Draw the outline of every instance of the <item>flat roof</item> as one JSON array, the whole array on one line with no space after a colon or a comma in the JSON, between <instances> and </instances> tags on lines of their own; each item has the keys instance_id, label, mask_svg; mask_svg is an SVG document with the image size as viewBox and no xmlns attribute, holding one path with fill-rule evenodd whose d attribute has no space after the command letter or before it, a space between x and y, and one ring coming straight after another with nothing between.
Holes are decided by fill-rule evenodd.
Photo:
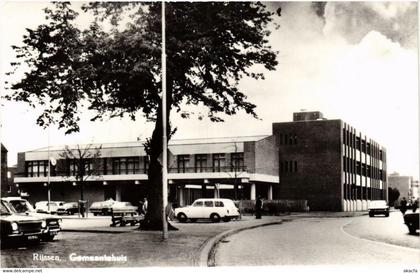
<instances>
[{"instance_id":1,"label":"flat roof","mask_svg":"<svg viewBox=\"0 0 420 273\"><path fill-rule=\"evenodd\" d=\"M244 136L228 137L206 138L179 139L174 139L169 141L169 146L184 145L209 144L228 143L233 143L238 142L238 143L258 141L265 138L269 137L271 135L260 135L256 136ZM101 145L102 149L113 148L126 148L143 147L144 141L135 141L131 142L104 143L78 144L82 149L90 145L95 148ZM49 150L52 151L59 151L63 150L66 145L56 145L56 146L45 147L33 150L27 151L25 152L45 152ZM76 149L78 145L67 145L71 149Z\"/></svg>"}]
</instances>

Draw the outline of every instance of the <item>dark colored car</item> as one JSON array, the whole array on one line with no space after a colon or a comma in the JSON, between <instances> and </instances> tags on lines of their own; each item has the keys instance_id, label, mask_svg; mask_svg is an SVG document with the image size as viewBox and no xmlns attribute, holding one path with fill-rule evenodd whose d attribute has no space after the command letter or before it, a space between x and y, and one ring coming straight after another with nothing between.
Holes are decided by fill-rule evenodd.
<instances>
[{"instance_id":1,"label":"dark colored car","mask_svg":"<svg viewBox=\"0 0 420 273\"><path fill-rule=\"evenodd\" d=\"M10 207L2 201L0 203L0 214L1 236L1 247L7 247L14 243L30 243L32 242L39 243L43 230L47 226L45 221L31 216L25 215L18 215L14 214Z\"/></svg>"},{"instance_id":2,"label":"dark colored car","mask_svg":"<svg viewBox=\"0 0 420 273\"><path fill-rule=\"evenodd\" d=\"M76 202L67 202L69 203L64 203L63 208L64 206L65 212L66 214L71 215L78 213L79 211L78 203Z\"/></svg>"},{"instance_id":3,"label":"dark colored car","mask_svg":"<svg viewBox=\"0 0 420 273\"><path fill-rule=\"evenodd\" d=\"M404 215L404 222L407 226L410 234L414 234L417 232L415 231L419 229L419 213L409 213Z\"/></svg>"},{"instance_id":4,"label":"dark colored car","mask_svg":"<svg viewBox=\"0 0 420 273\"><path fill-rule=\"evenodd\" d=\"M59 232L61 228L60 224L62 220L60 217L42 213L37 213L28 201L19 197L6 197L1 199L3 201L10 205L11 209L13 209L15 214L22 215L27 215L32 216L41 220L45 220L47 226L45 230L44 229L42 234L41 239L45 241L52 241Z\"/></svg>"}]
</instances>

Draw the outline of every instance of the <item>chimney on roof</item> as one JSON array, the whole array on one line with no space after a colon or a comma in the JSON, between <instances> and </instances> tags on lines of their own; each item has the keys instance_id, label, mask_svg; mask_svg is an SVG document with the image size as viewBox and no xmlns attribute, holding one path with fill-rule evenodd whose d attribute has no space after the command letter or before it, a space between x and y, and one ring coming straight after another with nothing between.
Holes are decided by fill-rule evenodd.
<instances>
[{"instance_id":1,"label":"chimney on roof","mask_svg":"<svg viewBox=\"0 0 420 273\"><path fill-rule=\"evenodd\" d=\"M293 113L293 121L306 121L319 120L323 120L325 119L323 115L320 111L311 111L305 112L307 111L300 111L302 112L297 112Z\"/></svg>"}]
</instances>

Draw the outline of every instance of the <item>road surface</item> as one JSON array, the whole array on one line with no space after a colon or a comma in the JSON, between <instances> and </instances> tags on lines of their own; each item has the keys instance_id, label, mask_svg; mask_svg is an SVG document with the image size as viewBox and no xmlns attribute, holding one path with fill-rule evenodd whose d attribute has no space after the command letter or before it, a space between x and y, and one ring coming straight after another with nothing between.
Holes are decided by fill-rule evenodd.
<instances>
[{"instance_id":1,"label":"road surface","mask_svg":"<svg viewBox=\"0 0 420 273\"><path fill-rule=\"evenodd\" d=\"M418 248L419 236L408 235L407 230L400 220L402 216L393 212L389 218L381 217L370 218L365 216L350 218L300 218L278 225L263 227L244 231L227 238L220 242L216 250L215 261L215 266L287 265L377 265L391 264L396 265L415 265L420 263L420 252ZM394 239L386 239L395 233L397 234ZM398 245L388 243L396 240L400 244ZM378 228L383 230L375 232Z\"/></svg>"}]
</instances>

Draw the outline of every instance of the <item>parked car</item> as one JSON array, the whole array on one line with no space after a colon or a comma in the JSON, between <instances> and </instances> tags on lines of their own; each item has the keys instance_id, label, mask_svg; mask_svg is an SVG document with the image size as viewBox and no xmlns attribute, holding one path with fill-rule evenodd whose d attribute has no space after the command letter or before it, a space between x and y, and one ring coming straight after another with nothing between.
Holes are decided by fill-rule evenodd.
<instances>
[{"instance_id":1,"label":"parked car","mask_svg":"<svg viewBox=\"0 0 420 273\"><path fill-rule=\"evenodd\" d=\"M66 210L64 204L65 206L65 202L63 201L50 201L56 204L57 205L57 209L56 212L58 215L63 214L67 214Z\"/></svg>"},{"instance_id":2,"label":"parked car","mask_svg":"<svg viewBox=\"0 0 420 273\"><path fill-rule=\"evenodd\" d=\"M408 213L404 215L404 222L407 226L410 234L415 234L416 232L419 228L419 213Z\"/></svg>"},{"instance_id":3,"label":"parked car","mask_svg":"<svg viewBox=\"0 0 420 273\"><path fill-rule=\"evenodd\" d=\"M110 207L114 210L122 211L133 212L137 212L138 208L139 207L134 206L129 202L123 202L115 201L113 205Z\"/></svg>"},{"instance_id":4,"label":"parked car","mask_svg":"<svg viewBox=\"0 0 420 273\"><path fill-rule=\"evenodd\" d=\"M78 204L77 202L68 202L63 205L65 210L65 213L69 215L74 215L72 214L78 213L79 209Z\"/></svg>"},{"instance_id":5,"label":"parked car","mask_svg":"<svg viewBox=\"0 0 420 273\"><path fill-rule=\"evenodd\" d=\"M16 215L4 201L0 201L0 219L1 241L1 247L7 247L14 243L27 243L32 242L39 243L43 229L47 228L45 220L26 215Z\"/></svg>"},{"instance_id":6,"label":"parked car","mask_svg":"<svg viewBox=\"0 0 420 273\"><path fill-rule=\"evenodd\" d=\"M46 222L46 228L42 231L41 239L45 241L52 241L57 234L58 234L61 229L60 225L62 221L60 217L48 214L41 213L37 213L36 211L28 201L20 197L6 197L0 199L9 205L13 212L19 215L28 215L37 218Z\"/></svg>"},{"instance_id":7,"label":"parked car","mask_svg":"<svg viewBox=\"0 0 420 273\"><path fill-rule=\"evenodd\" d=\"M95 214L94 215L94 216L99 215L110 215L111 213L111 208L114 203L117 202L111 199L110 199L109 200L96 202L92 203L92 204L89 209L91 213Z\"/></svg>"},{"instance_id":8,"label":"parked car","mask_svg":"<svg viewBox=\"0 0 420 273\"><path fill-rule=\"evenodd\" d=\"M226 222L239 217L240 215L239 209L237 208L232 200L228 199L218 199L214 198L212 199L197 199L191 206L176 208L174 212L177 219L181 222L185 222L189 219L193 222L199 219L209 219L213 222L219 222L221 219Z\"/></svg>"},{"instance_id":9,"label":"parked car","mask_svg":"<svg viewBox=\"0 0 420 273\"><path fill-rule=\"evenodd\" d=\"M56 202L50 201L51 202L45 201L41 201L36 203L35 202L35 206L36 212L41 213L45 213L56 214L58 209L58 206Z\"/></svg>"},{"instance_id":10,"label":"parked car","mask_svg":"<svg viewBox=\"0 0 420 273\"><path fill-rule=\"evenodd\" d=\"M389 206L388 206L386 201L384 200L373 200L375 201L370 201L369 208L368 207L369 212L369 216L372 217L378 214L385 215L385 217L388 217L389 215Z\"/></svg>"}]
</instances>

